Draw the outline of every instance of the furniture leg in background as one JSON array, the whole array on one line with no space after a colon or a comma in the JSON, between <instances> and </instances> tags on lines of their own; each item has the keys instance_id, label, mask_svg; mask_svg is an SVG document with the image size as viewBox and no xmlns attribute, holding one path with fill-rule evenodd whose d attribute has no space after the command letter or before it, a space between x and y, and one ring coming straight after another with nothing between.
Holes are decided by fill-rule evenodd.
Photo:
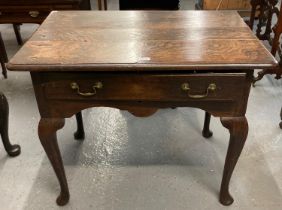
<instances>
[{"instance_id":1,"label":"furniture leg in background","mask_svg":"<svg viewBox=\"0 0 282 210\"><path fill-rule=\"evenodd\" d=\"M19 45L23 45L23 41L20 33L20 24L13 24L13 28L15 33L18 44Z\"/></svg>"},{"instance_id":2,"label":"furniture leg in background","mask_svg":"<svg viewBox=\"0 0 282 210\"><path fill-rule=\"evenodd\" d=\"M107 0L98 0L98 10L107 10L107 6L108 8L107 4Z\"/></svg>"},{"instance_id":3,"label":"furniture leg in background","mask_svg":"<svg viewBox=\"0 0 282 210\"><path fill-rule=\"evenodd\" d=\"M204 125L202 133L203 137L208 138L210 138L213 134L211 130L210 132L210 124L211 114L207 112L205 112L205 116Z\"/></svg>"},{"instance_id":4,"label":"furniture leg in background","mask_svg":"<svg viewBox=\"0 0 282 210\"><path fill-rule=\"evenodd\" d=\"M9 156L14 157L19 155L21 151L21 149L19 145L12 145L9 140L8 131L8 126L9 108L8 103L6 98L4 94L0 92L0 132L4 147L7 152Z\"/></svg>"},{"instance_id":5,"label":"furniture leg in background","mask_svg":"<svg viewBox=\"0 0 282 210\"><path fill-rule=\"evenodd\" d=\"M6 63L8 62L8 59L4 43L2 39L1 32L0 34L0 60L2 69L2 73L5 78L7 78L7 72L5 64Z\"/></svg>"},{"instance_id":6,"label":"furniture leg in background","mask_svg":"<svg viewBox=\"0 0 282 210\"><path fill-rule=\"evenodd\" d=\"M74 134L74 138L77 140L84 140L85 136L84 128L83 123L82 114L83 113L79 112L76 114L77 130Z\"/></svg>"},{"instance_id":7,"label":"furniture leg in background","mask_svg":"<svg viewBox=\"0 0 282 210\"><path fill-rule=\"evenodd\" d=\"M252 0L250 1L251 7L251 11L250 20L248 24L251 29L252 30L253 30L254 22L256 15L256 13L260 6L261 2L261 0Z\"/></svg>"},{"instance_id":8,"label":"furniture leg in background","mask_svg":"<svg viewBox=\"0 0 282 210\"><path fill-rule=\"evenodd\" d=\"M281 123L280 121L279 125L282 130L282 107L281 110L280 115Z\"/></svg>"}]
</instances>

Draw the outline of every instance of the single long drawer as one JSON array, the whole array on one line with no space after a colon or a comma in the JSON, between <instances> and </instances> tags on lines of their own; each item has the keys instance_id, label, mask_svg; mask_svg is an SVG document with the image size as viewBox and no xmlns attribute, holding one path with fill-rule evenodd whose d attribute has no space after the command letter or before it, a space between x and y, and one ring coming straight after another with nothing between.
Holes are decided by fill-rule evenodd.
<instances>
[{"instance_id":1,"label":"single long drawer","mask_svg":"<svg viewBox=\"0 0 282 210\"><path fill-rule=\"evenodd\" d=\"M79 6L73 5L42 5L36 6L32 5L34 6L0 6L0 23L41 23L44 21L51 11L56 10L70 10L75 9Z\"/></svg>"},{"instance_id":2,"label":"single long drawer","mask_svg":"<svg viewBox=\"0 0 282 210\"><path fill-rule=\"evenodd\" d=\"M39 24L43 22L46 18L49 15L50 11L46 11L30 10L30 11L12 12L0 12L0 23L37 23Z\"/></svg>"},{"instance_id":3,"label":"single long drawer","mask_svg":"<svg viewBox=\"0 0 282 210\"><path fill-rule=\"evenodd\" d=\"M152 74L88 74L63 74L62 78L60 78L60 74L55 74L53 75L49 75L48 79L49 80L41 84L43 88L45 96L48 100L57 100L61 99L68 100L120 100L161 101L176 101L199 100L240 100L245 93L244 89L249 87L245 73L227 74L223 73L199 74L168 74L164 75Z\"/></svg>"}]
</instances>

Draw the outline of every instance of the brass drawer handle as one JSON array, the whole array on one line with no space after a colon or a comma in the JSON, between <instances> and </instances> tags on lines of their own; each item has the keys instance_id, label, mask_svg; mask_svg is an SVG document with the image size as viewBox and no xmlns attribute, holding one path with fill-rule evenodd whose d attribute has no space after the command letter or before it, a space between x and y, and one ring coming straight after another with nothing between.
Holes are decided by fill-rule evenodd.
<instances>
[{"instance_id":1,"label":"brass drawer handle","mask_svg":"<svg viewBox=\"0 0 282 210\"><path fill-rule=\"evenodd\" d=\"M40 13L38 12L40 11L29 11L29 15L34 18L38 17Z\"/></svg>"},{"instance_id":2,"label":"brass drawer handle","mask_svg":"<svg viewBox=\"0 0 282 210\"><path fill-rule=\"evenodd\" d=\"M86 97L94 96L97 92L96 88L97 89L101 89L103 88L103 84L101 82L97 82L92 86L93 90L93 92L85 92L87 93L80 92L80 88L78 84L76 82L72 82L70 85L70 86L72 90L76 90L78 95L80 95Z\"/></svg>"},{"instance_id":3,"label":"brass drawer handle","mask_svg":"<svg viewBox=\"0 0 282 210\"><path fill-rule=\"evenodd\" d=\"M183 83L181 87L181 88L183 91L187 91L188 92L188 96L191 98L195 99L199 99L204 98L208 96L210 92L214 92L216 89L217 88L215 83L208 84L210 85L208 87L205 94L201 95L194 95L189 93L189 92L191 89L188 83Z\"/></svg>"}]
</instances>

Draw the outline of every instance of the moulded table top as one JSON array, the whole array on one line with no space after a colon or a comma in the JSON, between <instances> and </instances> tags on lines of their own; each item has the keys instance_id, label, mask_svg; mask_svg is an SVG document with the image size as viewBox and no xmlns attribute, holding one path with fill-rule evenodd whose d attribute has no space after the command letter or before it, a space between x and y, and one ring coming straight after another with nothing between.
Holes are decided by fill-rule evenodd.
<instances>
[{"instance_id":1,"label":"moulded table top","mask_svg":"<svg viewBox=\"0 0 282 210\"><path fill-rule=\"evenodd\" d=\"M11 70L34 71L100 71L163 70L218 70L268 68L275 66L277 62L260 41L256 38L240 16L234 11L105 11L56 11L51 13L31 38L10 61L7 67Z\"/></svg>"}]
</instances>

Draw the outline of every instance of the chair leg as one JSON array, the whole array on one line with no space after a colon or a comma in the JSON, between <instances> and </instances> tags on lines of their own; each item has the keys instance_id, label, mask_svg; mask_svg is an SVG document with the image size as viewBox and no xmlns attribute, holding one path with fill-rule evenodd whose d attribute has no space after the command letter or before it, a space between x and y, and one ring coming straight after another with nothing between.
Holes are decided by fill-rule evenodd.
<instances>
[{"instance_id":1,"label":"chair leg","mask_svg":"<svg viewBox=\"0 0 282 210\"><path fill-rule=\"evenodd\" d=\"M267 75L267 70L262 70L258 72L257 77L254 77L253 79L252 86L255 87L255 84L256 82L261 80L265 75L266 73Z\"/></svg>"},{"instance_id":2,"label":"chair leg","mask_svg":"<svg viewBox=\"0 0 282 210\"><path fill-rule=\"evenodd\" d=\"M19 145L12 145L9 140L8 131L8 126L9 108L8 103L6 97L3 95L5 94L0 93L0 132L5 150L6 150L9 156L14 157L19 155L21 151L21 149Z\"/></svg>"},{"instance_id":3,"label":"chair leg","mask_svg":"<svg viewBox=\"0 0 282 210\"><path fill-rule=\"evenodd\" d=\"M102 0L98 0L98 10L102 10Z\"/></svg>"},{"instance_id":4,"label":"chair leg","mask_svg":"<svg viewBox=\"0 0 282 210\"><path fill-rule=\"evenodd\" d=\"M1 34L0 35L0 61L2 69L2 73L5 78L7 78L7 72L6 68L5 63L8 62L8 59L5 47Z\"/></svg>"},{"instance_id":5,"label":"chair leg","mask_svg":"<svg viewBox=\"0 0 282 210\"><path fill-rule=\"evenodd\" d=\"M281 121L279 125L282 130L282 109L281 107L280 117Z\"/></svg>"},{"instance_id":6,"label":"chair leg","mask_svg":"<svg viewBox=\"0 0 282 210\"><path fill-rule=\"evenodd\" d=\"M18 44L18 45L22 45L23 43L22 38L20 32L20 25L18 24L13 24L13 28L15 33Z\"/></svg>"},{"instance_id":7,"label":"chair leg","mask_svg":"<svg viewBox=\"0 0 282 210\"><path fill-rule=\"evenodd\" d=\"M7 79L7 71L4 61L3 63L1 59L1 61L2 73L5 79L6 77Z\"/></svg>"},{"instance_id":8,"label":"chair leg","mask_svg":"<svg viewBox=\"0 0 282 210\"><path fill-rule=\"evenodd\" d=\"M85 136L84 128L83 124L82 113L80 112L76 114L77 127L77 131L74 134L74 138L77 140L84 140Z\"/></svg>"},{"instance_id":9,"label":"chair leg","mask_svg":"<svg viewBox=\"0 0 282 210\"><path fill-rule=\"evenodd\" d=\"M210 138L213 134L210 130L210 124L211 114L207 112L205 114L205 118L204 125L202 133L203 137L208 138Z\"/></svg>"},{"instance_id":10,"label":"chair leg","mask_svg":"<svg viewBox=\"0 0 282 210\"><path fill-rule=\"evenodd\" d=\"M104 10L107 10L107 6L108 8L107 4L107 0L104 0Z\"/></svg>"}]
</instances>

